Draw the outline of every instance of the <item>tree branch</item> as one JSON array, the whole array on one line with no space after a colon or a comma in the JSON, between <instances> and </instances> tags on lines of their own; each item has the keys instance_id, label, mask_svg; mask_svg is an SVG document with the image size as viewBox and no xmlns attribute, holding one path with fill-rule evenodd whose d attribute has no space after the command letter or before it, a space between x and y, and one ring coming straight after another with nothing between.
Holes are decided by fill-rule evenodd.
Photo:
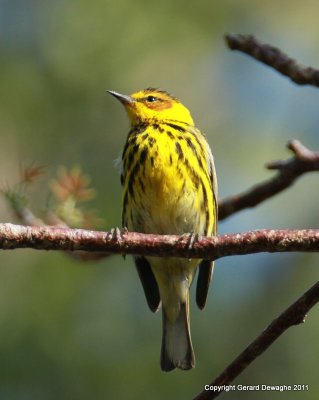
<instances>
[{"instance_id":1,"label":"tree branch","mask_svg":"<svg viewBox=\"0 0 319 400\"><path fill-rule=\"evenodd\" d=\"M112 232L104 232L43 226L37 227L22 226L5 223L0 225L0 248L4 250L20 248L31 248L41 250L81 251L98 252L104 252L118 254L134 254L163 257L203 258L216 259L227 256L249 254L263 252L304 252L319 251L319 230L258 230L235 234L227 234L216 237L200 237L189 250L189 235L178 236L174 235L156 235L131 232L123 232L119 234Z\"/></svg>"},{"instance_id":2,"label":"tree branch","mask_svg":"<svg viewBox=\"0 0 319 400\"><path fill-rule=\"evenodd\" d=\"M279 49L270 45L259 42L253 35L233 34L229 33L225 37L228 47L232 50L238 50L249 55L267 65L275 69L282 74L288 77L297 84L302 85L312 85L318 87L319 85L319 70L299 64Z\"/></svg>"},{"instance_id":3,"label":"tree branch","mask_svg":"<svg viewBox=\"0 0 319 400\"><path fill-rule=\"evenodd\" d=\"M215 390L205 390L196 396L194 400L203 400L214 399L224 390L223 386L227 386L245 369L259 356L280 336L290 327L305 322L306 315L309 311L319 300L319 282L318 282L313 286L276 318L272 322L239 356L232 362L227 367L220 375L209 384L212 388L215 387Z\"/></svg>"},{"instance_id":4,"label":"tree branch","mask_svg":"<svg viewBox=\"0 0 319 400\"><path fill-rule=\"evenodd\" d=\"M315 171L319 171L319 152L312 151L307 148L297 140L288 141L287 147L294 153L294 157L287 160L282 160L270 162L265 166L269 169L278 170L278 173L272 178L253 187L249 190L240 194L231 196L219 202L219 220L225 219L232 214L246 208L255 206L265 200L277 194L293 184L298 177L307 172Z\"/></svg>"}]
</instances>

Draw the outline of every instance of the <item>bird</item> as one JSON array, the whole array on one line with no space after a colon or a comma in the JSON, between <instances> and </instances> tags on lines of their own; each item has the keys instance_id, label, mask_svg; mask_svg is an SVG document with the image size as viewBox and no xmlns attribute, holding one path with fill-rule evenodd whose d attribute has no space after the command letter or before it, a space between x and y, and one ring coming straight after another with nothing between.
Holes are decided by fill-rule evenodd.
<instances>
[{"instance_id":1,"label":"bird","mask_svg":"<svg viewBox=\"0 0 319 400\"><path fill-rule=\"evenodd\" d=\"M189 235L191 245L198 237L216 235L218 214L217 197L217 181L213 156L209 145L205 137L195 125L189 110L175 97L164 90L150 87L130 95L122 94L111 90L107 91L122 103L129 117L130 128L121 158L121 183L123 188L122 201L122 227L131 231L153 234ZM150 311L156 312L162 305L162 315L163 325L160 363L162 371L170 371L176 369L189 370L195 367L195 359L190 330L189 303L189 291L197 269L198 273L196 292L196 303L201 310L205 306L214 265L212 260L168 257L157 257L136 255L134 260Z\"/></svg>"}]
</instances>

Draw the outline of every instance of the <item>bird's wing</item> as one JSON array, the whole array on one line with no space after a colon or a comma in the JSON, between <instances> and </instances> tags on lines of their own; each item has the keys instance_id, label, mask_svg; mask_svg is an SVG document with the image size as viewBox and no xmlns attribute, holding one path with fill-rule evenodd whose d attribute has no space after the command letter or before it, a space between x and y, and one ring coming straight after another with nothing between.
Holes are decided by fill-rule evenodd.
<instances>
[{"instance_id":1,"label":"bird's wing","mask_svg":"<svg viewBox=\"0 0 319 400\"><path fill-rule=\"evenodd\" d=\"M148 305L152 312L157 311L160 306L161 301L159 291L158 285L149 263L144 257L135 257L134 259L138 274L142 284Z\"/></svg>"},{"instance_id":2,"label":"bird's wing","mask_svg":"<svg viewBox=\"0 0 319 400\"><path fill-rule=\"evenodd\" d=\"M214 266L214 262L207 260L203 260L199 265L199 270L197 282L196 293L196 302L199 308L202 309L206 306L209 287L210 284ZM218 194L216 171L215 172L214 159L209 148L208 158L209 178L210 176L211 190L213 191L214 211L215 218L213 230L213 235L217 234L218 208L217 198Z\"/></svg>"}]
</instances>

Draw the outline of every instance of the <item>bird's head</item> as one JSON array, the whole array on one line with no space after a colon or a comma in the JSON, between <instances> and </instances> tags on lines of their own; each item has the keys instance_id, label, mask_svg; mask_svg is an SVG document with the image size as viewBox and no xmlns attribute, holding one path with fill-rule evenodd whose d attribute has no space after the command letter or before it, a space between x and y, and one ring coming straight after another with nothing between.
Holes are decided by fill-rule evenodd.
<instances>
[{"instance_id":1,"label":"bird's head","mask_svg":"<svg viewBox=\"0 0 319 400\"><path fill-rule=\"evenodd\" d=\"M180 101L165 91L158 89L148 88L130 95L125 95L112 91L107 91L112 95L118 99L124 106L133 125L140 123L151 121L152 122L159 121L172 121L185 123L189 125L195 125L189 111Z\"/></svg>"}]
</instances>

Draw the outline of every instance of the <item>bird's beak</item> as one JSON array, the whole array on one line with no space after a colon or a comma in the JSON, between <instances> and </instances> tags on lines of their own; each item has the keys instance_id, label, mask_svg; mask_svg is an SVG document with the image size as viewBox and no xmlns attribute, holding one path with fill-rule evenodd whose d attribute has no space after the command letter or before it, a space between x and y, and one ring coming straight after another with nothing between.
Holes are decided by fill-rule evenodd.
<instances>
[{"instance_id":1,"label":"bird's beak","mask_svg":"<svg viewBox=\"0 0 319 400\"><path fill-rule=\"evenodd\" d=\"M116 92L111 90L107 90L108 94L109 93L120 101L123 105L131 104L135 101L134 100L131 96L122 94Z\"/></svg>"}]
</instances>

